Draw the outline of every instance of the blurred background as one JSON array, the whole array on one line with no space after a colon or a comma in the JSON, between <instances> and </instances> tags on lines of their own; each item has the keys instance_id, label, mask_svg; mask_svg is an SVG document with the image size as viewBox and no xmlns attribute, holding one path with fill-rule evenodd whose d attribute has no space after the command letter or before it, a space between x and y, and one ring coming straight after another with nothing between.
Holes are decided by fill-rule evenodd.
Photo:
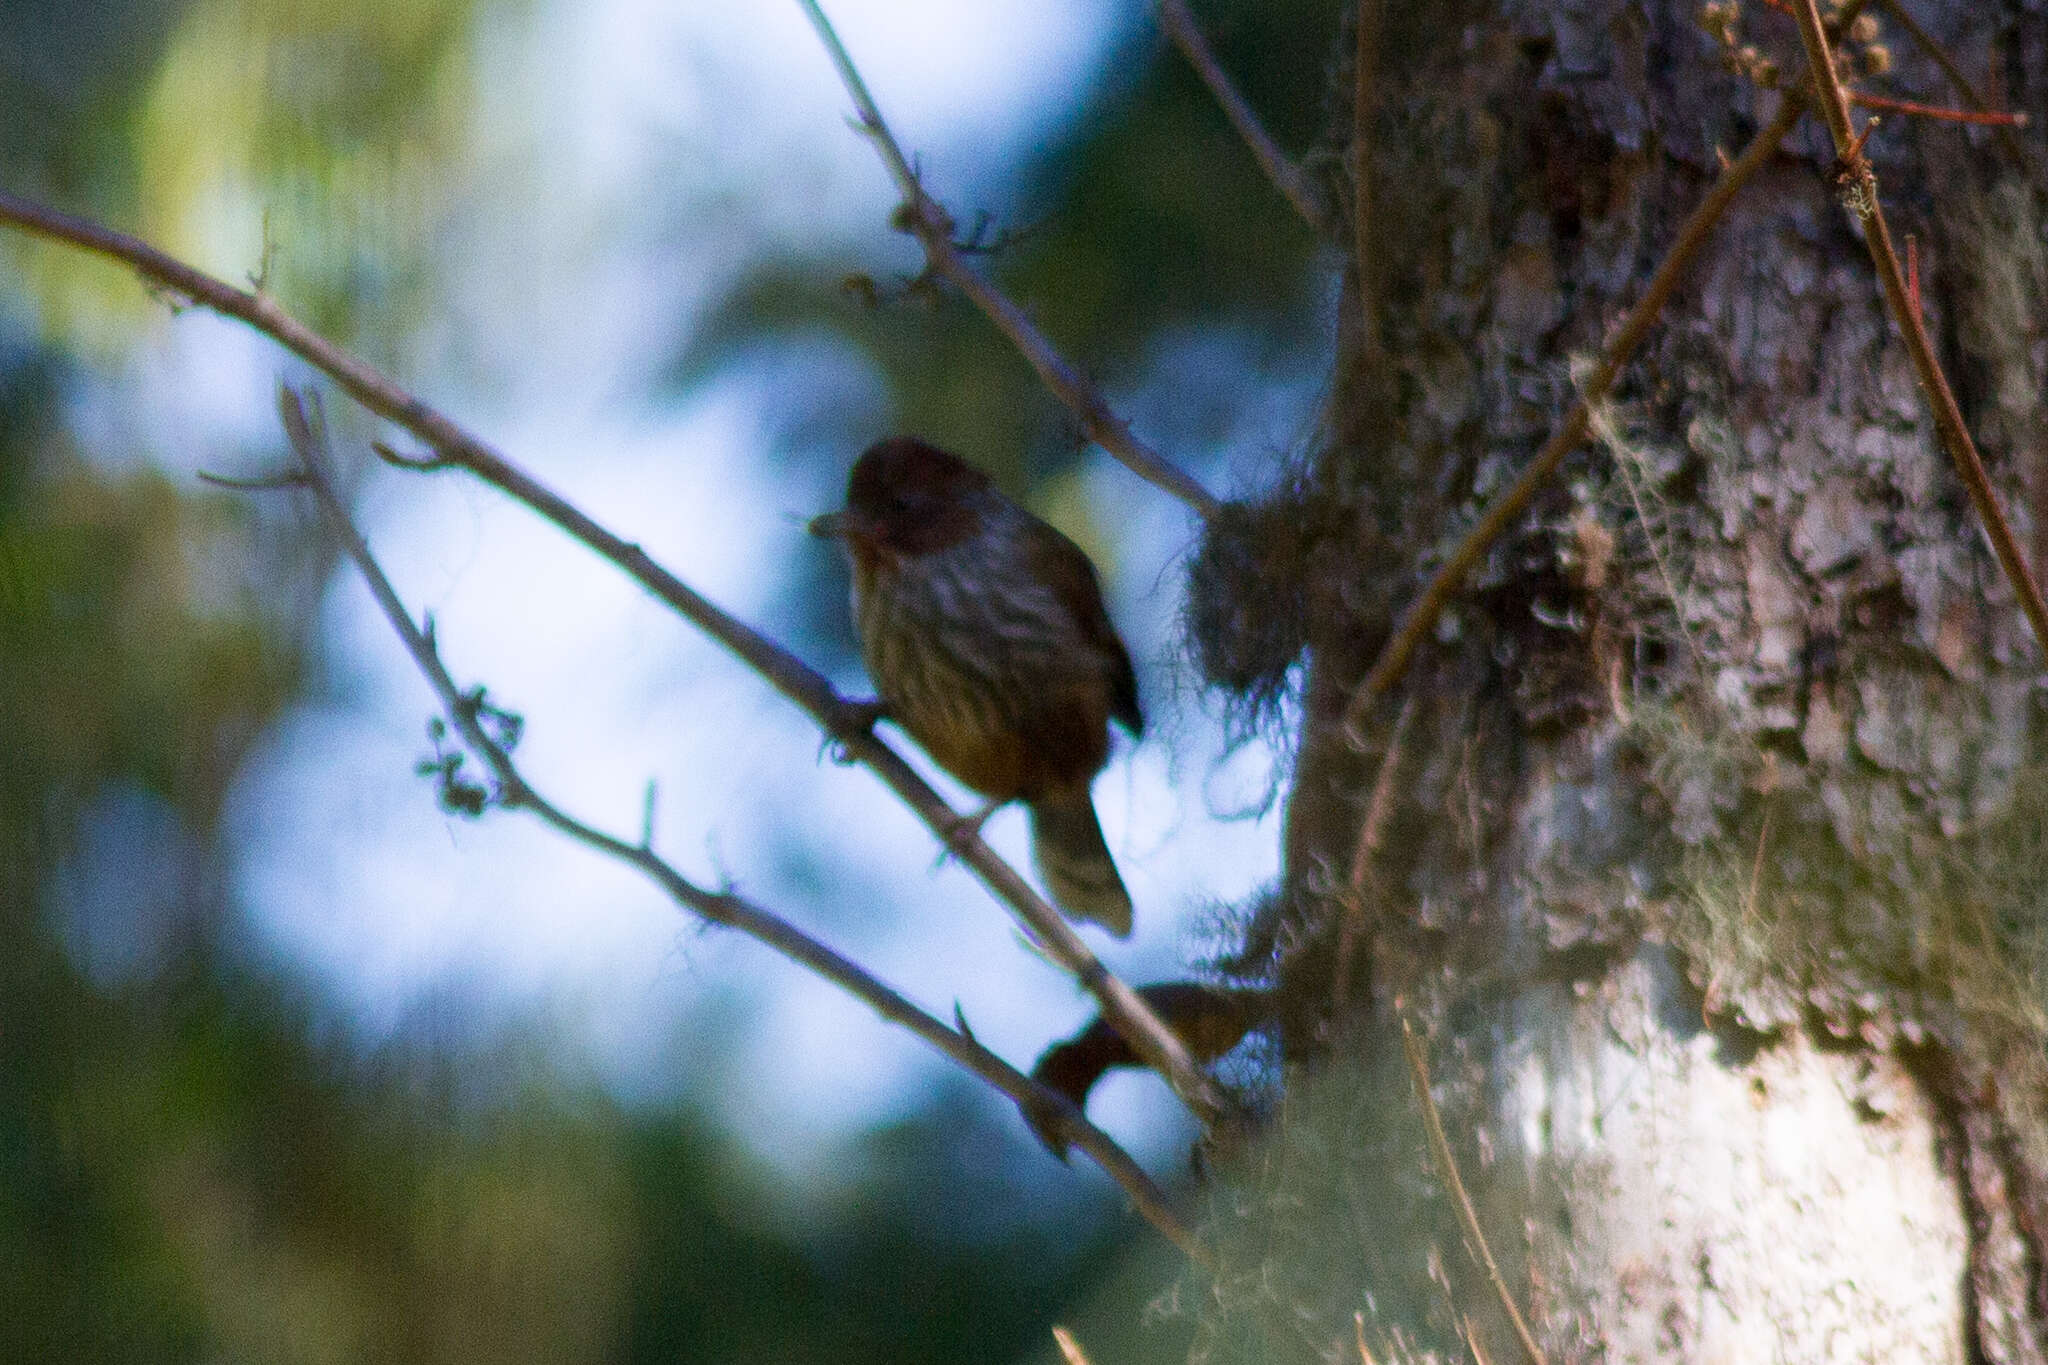
<instances>
[{"instance_id":1,"label":"blurred background","mask_svg":"<svg viewBox=\"0 0 2048 1365\"><path fill-rule=\"evenodd\" d=\"M101 1360L967 1361L1050 1358L1052 1321L1070 1322L1102 1362L1184 1355L1174 1260L1092 1168L1052 1162L1009 1109L900 1033L743 939L701 931L636 880L518 816L450 817L418 774L433 699L295 499L211 491L196 472L257 473L280 456L274 385L311 376L260 336L146 292L127 273L39 241L0 239L0 1359ZM840 563L801 531L870 440L912 430L976 461L1091 552L1137 662L1150 725L1097 782L1097 806L1137 905L1137 937L1099 948L1132 981L1178 976L1220 946L1275 866L1277 752L1202 695L1181 660L1177 620L1191 518L1087 444L1002 338L962 302L906 288L919 257L886 223L894 196L798 8L785 0L39 0L0 7L0 185L134 232L227 280L260 280L286 307L438 405L695 585L861 692ZM832 763L805 718L610 569L478 484L377 469L366 443L394 435L329 396L362 527L456 674L527 720L520 756L537 787L589 820L631 833L652 794L657 845L690 876L739 885L1024 1066L1092 1011L870 775ZM933 191L996 249L984 262L1150 440L1225 494L1271 481L1312 430L1328 360L1333 273L1135 0L843 0L827 7ZM1334 2L1217 0L1196 7L1226 64L1290 150L1315 138ZM1157 1080L1128 1074L1102 1086L1091 1112L1164 1181L1185 1182L1191 1129ZM1022 863L1022 816L1004 812L989 837Z\"/></svg>"}]
</instances>

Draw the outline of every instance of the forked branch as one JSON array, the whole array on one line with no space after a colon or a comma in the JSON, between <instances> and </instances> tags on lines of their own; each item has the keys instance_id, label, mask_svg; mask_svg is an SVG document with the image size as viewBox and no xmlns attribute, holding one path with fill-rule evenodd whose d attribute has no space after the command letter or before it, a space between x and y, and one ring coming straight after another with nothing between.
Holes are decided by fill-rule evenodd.
<instances>
[{"instance_id":1,"label":"forked branch","mask_svg":"<svg viewBox=\"0 0 2048 1365\"><path fill-rule=\"evenodd\" d=\"M959 289L1012 341L1046 386L1078 419L1089 438L1141 477L1180 500L1206 519L1218 510L1217 500L1196 480L1138 438L1081 371L1063 357L1025 311L971 265L954 239L955 223L942 206L928 194L832 24L816 0L799 0L825 47L857 112L857 126L876 148L903 198L894 221L919 241L925 255L927 272Z\"/></svg>"},{"instance_id":2,"label":"forked branch","mask_svg":"<svg viewBox=\"0 0 2048 1365\"><path fill-rule=\"evenodd\" d=\"M127 234L0 192L0 222L128 264L148 282L258 329L326 374L362 406L408 430L433 452L432 459L409 458L397 463L408 470L459 467L520 502L608 561L739 658L814 718L848 755L878 775L983 882L1052 958L1096 997L1105 1016L1206 1124L1226 1113L1221 1098L1178 1039L1123 980L1110 973L1073 928L975 832L962 833L960 817L906 760L872 732L872 712L838 694L825 677L775 641L729 614L663 568L639 547L611 532L519 466L375 369L290 316L267 294L244 291L206 274Z\"/></svg>"},{"instance_id":3,"label":"forked branch","mask_svg":"<svg viewBox=\"0 0 2048 1365\"><path fill-rule=\"evenodd\" d=\"M497 783L496 802L509 810L526 810L567 838L640 871L681 908L712 923L740 931L831 983L913 1034L1014 1101L1037 1122L1054 1124L1061 1136L1091 1157L1128 1195L1143 1217L1200 1264L1208 1256L1170 1207L1164 1194L1136 1162L1062 1095L1021 1073L965 1033L941 1023L856 963L771 912L730 891L714 892L693 883L643 841L634 844L598 829L561 809L527 782L505 746L483 726L473 694L465 694L453 680L430 637L412 617L356 527L335 489L323 425L294 390L280 387L280 413L297 462L284 480L245 481L241 486L302 486L311 490L324 523L363 578L379 608L434 692L448 724Z\"/></svg>"},{"instance_id":4,"label":"forked branch","mask_svg":"<svg viewBox=\"0 0 2048 1365\"><path fill-rule=\"evenodd\" d=\"M1431 1081L1422 1046L1407 1018L1402 1018L1402 1029L1404 1050L1421 1107L1432 1158L1456 1206L1471 1254L1485 1271L1523 1349L1532 1365L1547 1365L1547 1359L1504 1278L1478 1220L1477 1214L1460 1174L1431 1091Z\"/></svg>"},{"instance_id":5,"label":"forked branch","mask_svg":"<svg viewBox=\"0 0 2048 1365\"><path fill-rule=\"evenodd\" d=\"M1581 385L1579 396L1558 428L1507 490L1497 497L1448 557L1407 612L1360 685L1347 712L1346 727L1355 733L1373 700L1389 691L1405 672L1418 646L1433 630L1442 613L1486 551L1520 517L1566 457L1588 434L1592 409L1604 400L1615 379L1647 336L1684 273L1736 195L1769 160L1800 117L1804 104L1789 91L1772 120L1722 173L1682 227L1639 300Z\"/></svg>"},{"instance_id":6,"label":"forked branch","mask_svg":"<svg viewBox=\"0 0 2048 1365\"><path fill-rule=\"evenodd\" d=\"M1890 313L1902 333L1942 443L1970 497L1984 531L2044 653L2048 653L2048 609L1998 499L1911 294L1880 203L1877 179L1862 151L1862 137L1854 127L1846 93L1836 71L1829 37L1815 0L1794 0L1803 44L1819 104L1838 154L1835 176L1844 206L1858 219Z\"/></svg>"},{"instance_id":7,"label":"forked branch","mask_svg":"<svg viewBox=\"0 0 2048 1365\"><path fill-rule=\"evenodd\" d=\"M1219 63L1185 0L1156 0L1160 26L1195 71L1272 184L1312 229L1324 231L1327 218L1310 182L1297 162L1283 152Z\"/></svg>"},{"instance_id":8,"label":"forked branch","mask_svg":"<svg viewBox=\"0 0 2048 1365\"><path fill-rule=\"evenodd\" d=\"M1899 0L1875 0L1889 18L1900 26L1923 52L1938 65L1968 108L1981 114L1996 112L1950 53L1925 27L1918 22ZM1999 125L1995 135L2009 156L2043 188L2048 188L2048 177L2038 156L2032 154L2014 131L2010 123Z\"/></svg>"},{"instance_id":9,"label":"forked branch","mask_svg":"<svg viewBox=\"0 0 2048 1365\"><path fill-rule=\"evenodd\" d=\"M1738 192L1772 156L1805 110L1805 92L1786 90L1776 116L1722 173L1703 201L1687 219L1639 301L1582 384L1579 397L1555 433L1512 484L1465 535L1405 615L1360 684L1346 712L1345 729L1356 734L1368 708L1403 676L1419 644L1431 631L1480 558L1521 515L1567 455L1586 438L1593 409L1603 400L1617 375L1647 335L1682 275ZM1830 36L1845 31L1873 0L1848 0L1824 28Z\"/></svg>"}]
</instances>

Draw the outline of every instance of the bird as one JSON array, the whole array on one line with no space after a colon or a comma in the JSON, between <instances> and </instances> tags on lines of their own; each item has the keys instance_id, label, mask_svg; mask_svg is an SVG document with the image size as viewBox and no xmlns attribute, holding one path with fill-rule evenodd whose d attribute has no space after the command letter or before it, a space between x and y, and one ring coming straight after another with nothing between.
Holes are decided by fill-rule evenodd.
<instances>
[{"instance_id":1,"label":"bird","mask_svg":"<svg viewBox=\"0 0 2048 1365\"><path fill-rule=\"evenodd\" d=\"M1178 980L1139 986L1136 994L1175 1032L1195 1062L1205 1065L1221 1058L1271 1016L1273 1002L1269 991ZM1126 1039L1100 1014L1076 1035L1045 1050L1032 1069L1031 1079L1062 1095L1083 1111L1094 1085L1108 1069L1146 1065ZM1067 1143L1061 1135L1061 1117L1047 1106L1024 1103L1023 1115L1046 1148L1062 1160L1067 1160Z\"/></svg>"},{"instance_id":2,"label":"bird","mask_svg":"<svg viewBox=\"0 0 2048 1365\"><path fill-rule=\"evenodd\" d=\"M811 534L840 542L852 567L852 617L881 709L953 777L988 800L983 810L960 821L956 833L978 829L993 811L1014 800L1028 807L1034 862L1052 900L1069 918L1098 924L1120 939L1132 931L1132 903L1102 834L1092 801L1091 784L1108 760L1112 718L1137 739L1144 722L1132 662L1105 609L1094 566L1071 540L1003 494L986 474L946 451L912 436L877 441L860 455L849 474L844 508L812 519Z\"/></svg>"}]
</instances>

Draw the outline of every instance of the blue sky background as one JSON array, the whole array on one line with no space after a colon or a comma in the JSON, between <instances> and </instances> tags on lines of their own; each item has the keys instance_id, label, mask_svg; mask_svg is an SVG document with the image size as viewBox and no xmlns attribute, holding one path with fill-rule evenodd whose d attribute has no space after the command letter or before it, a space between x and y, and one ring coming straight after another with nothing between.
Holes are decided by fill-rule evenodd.
<instances>
[{"instance_id":1,"label":"blue sky background","mask_svg":"<svg viewBox=\"0 0 2048 1365\"><path fill-rule=\"evenodd\" d=\"M885 226L894 198L879 161L847 125L845 96L796 5L602 0L505 11L478 39L474 85L486 108L426 260L447 305L388 362L400 378L733 612L787 637L785 578L825 548L802 535L802 520L833 502L856 450L810 442L791 415L826 408L837 425L878 437L894 429L887 384L855 350L822 336L756 347L679 397L662 386L663 366L723 289L766 256L855 252L879 278L917 268L912 244ZM456 1042L534 1028L624 1096L699 1102L791 1177L830 1182L836 1150L866 1127L924 1102L945 1064L847 999L737 936L702 932L633 876L513 815L471 823L445 817L413 770L432 700L353 576L340 571L317 603L317 686L261 743L231 806L232 877L254 953L312 975L331 1001L332 1027L367 1044L422 1021ZM981 1039L1022 1066L1091 1013L1084 996L1025 947L1002 910L867 773L827 762L806 718L607 566L475 482L399 475L362 464L359 520L411 607L433 614L450 668L527 717L521 760L535 785L578 814L625 833L637 828L646 783L658 784L657 845L690 876L736 885L864 962L938 1014L959 1003ZM1137 656L1149 723L1143 744L1122 747L1096 787L1097 807L1137 905L1137 937L1097 946L1133 982L1173 976L1208 946L1214 904L1240 902L1275 872L1276 816L1260 815L1276 758L1258 743L1233 750L1179 658L1176 619L1192 520L1175 504L1094 450L1036 504L1052 520L1114 528L1116 560L1102 564L1113 613ZM1006 210L1018 160L1061 129L1144 12L1062 0L841 0L830 9L900 137L956 211ZM291 366L262 338L204 314L181 312L79 419L97 446L183 474L255 464L276 447L272 386ZM1251 340L1210 333L1167 337L1117 401L1142 431L1223 492L1261 481L1260 455L1295 445L1314 415L1321 356L1304 354L1276 372ZM1105 1085L1092 1112L1155 1167L1174 1167L1191 1133L1158 1081L1130 1075ZM207 268L240 279L263 253L263 205L224 186L187 230ZM1251 379L1222 439L1190 447L1179 406L1225 373ZM995 847L1025 866L1022 815L1011 810L988 827ZM333 401L338 432L360 464L372 427ZM843 687L865 690L856 666L838 666Z\"/></svg>"}]
</instances>

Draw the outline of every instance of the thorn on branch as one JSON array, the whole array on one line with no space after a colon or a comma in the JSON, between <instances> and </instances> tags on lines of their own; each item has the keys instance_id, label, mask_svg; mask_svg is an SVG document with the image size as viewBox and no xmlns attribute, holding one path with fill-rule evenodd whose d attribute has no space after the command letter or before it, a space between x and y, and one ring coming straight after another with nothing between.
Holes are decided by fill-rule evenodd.
<instances>
[{"instance_id":1,"label":"thorn on branch","mask_svg":"<svg viewBox=\"0 0 2048 1365\"><path fill-rule=\"evenodd\" d=\"M414 455L401 452L385 442L373 441L371 447L381 460L391 466L411 471L433 471L449 467L456 462L438 453L430 453Z\"/></svg>"},{"instance_id":2,"label":"thorn on branch","mask_svg":"<svg viewBox=\"0 0 2048 1365\"><path fill-rule=\"evenodd\" d=\"M302 471L289 470L263 476L241 477L223 475L201 470L195 475L202 483L228 490L251 492L303 488L309 482Z\"/></svg>"},{"instance_id":3,"label":"thorn on branch","mask_svg":"<svg viewBox=\"0 0 2048 1365\"><path fill-rule=\"evenodd\" d=\"M972 228L963 236L954 238L953 247L963 254L993 257L1041 231L1041 224L1030 224L1020 228L1003 228L990 232L993 221L992 215L985 210L977 210Z\"/></svg>"},{"instance_id":4,"label":"thorn on branch","mask_svg":"<svg viewBox=\"0 0 2048 1365\"><path fill-rule=\"evenodd\" d=\"M191 297L175 287L146 275L142 275L142 286L147 297L167 308L174 318L197 306Z\"/></svg>"}]
</instances>

